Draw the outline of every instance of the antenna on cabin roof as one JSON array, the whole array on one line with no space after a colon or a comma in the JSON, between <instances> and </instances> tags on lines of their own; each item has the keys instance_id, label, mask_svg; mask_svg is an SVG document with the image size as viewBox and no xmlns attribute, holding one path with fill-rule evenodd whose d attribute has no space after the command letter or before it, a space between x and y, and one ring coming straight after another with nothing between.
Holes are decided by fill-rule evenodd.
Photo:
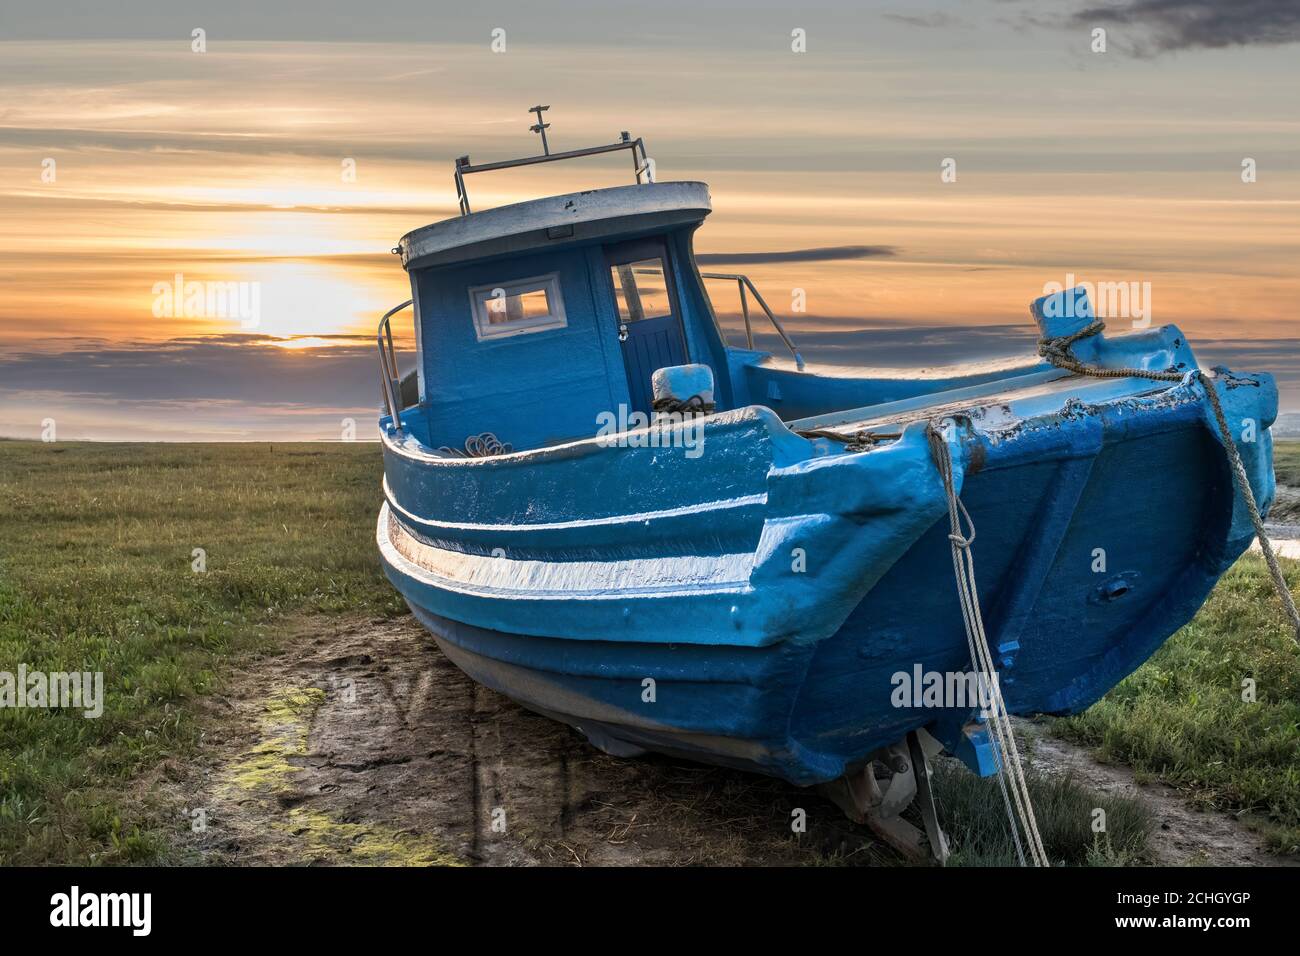
<instances>
[{"instance_id":1,"label":"antenna on cabin roof","mask_svg":"<svg viewBox=\"0 0 1300 956\"><path fill-rule=\"evenodd\" d=\"M540 134L543 148L543 155L550 155L549 150L546 133L551 124L543 122L542 112L549 110L549 105L538 105L529 109L528 112L537 114L537 123L530 127L530 131L536 133Z\"/></svg>"}]
</instances>

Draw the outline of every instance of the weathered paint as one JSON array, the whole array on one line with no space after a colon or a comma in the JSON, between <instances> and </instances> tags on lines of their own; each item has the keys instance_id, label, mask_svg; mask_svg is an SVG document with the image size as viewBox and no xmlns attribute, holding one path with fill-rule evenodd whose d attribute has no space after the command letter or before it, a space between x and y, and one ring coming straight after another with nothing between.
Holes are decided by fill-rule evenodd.
<instances>
[{"instance_id":1,"label":"weathered paint","mask_svg":"<svg viewBox=\"0 0 1300 956\"><path fill-rule=\"evenodd\" d=\"M1030 358L909 377L790 366L758 353L725 348L689 253L692 224L661 230L673 253L690 360L712 370L720 412L704 420L699 456L678 440L691 422L626 433L618 444L594 437L595 414L627 398L601 255L586 245L419 274L427 395L404 415L401 435L383 419L386 501L376 529L385 571L452 660L481 682L577 727L611 753L650 749L764 771L804 785L829 780L862 764L873 751L922 726L980 773L991 770L987 738L972 708L893 707L894 673L966 671L970 664L952 577L944 496L925 436L929 420L951 418L955 479L977 529L976 565L986 624L1012 713L1069 712L1087 707L1193 615L1218 577L1252 539L1186 341L1174 327L1079 342L1078 357L1101 366L1188 370L1182 382L1075 377ZM550 332L519 336L516 355L486 354L453 299L488 273L538 274L537 255L554 256L551 268L571 271L578 308L569 310L572 342ZM1231 420L1254 419L1260 439L1238 443L1258 501L1267 508L1273 493L1269 437L1278 397L1270 376L1223 373L1213 380ZM452 431L493 431L522 450L486 459L456 459L432 451ZM885 438L865 452L793 432L813 427L850 436L865 428ZM1096 548L1106 550L1106 570L1094 568Z\"/></svg>"}]
</instances>

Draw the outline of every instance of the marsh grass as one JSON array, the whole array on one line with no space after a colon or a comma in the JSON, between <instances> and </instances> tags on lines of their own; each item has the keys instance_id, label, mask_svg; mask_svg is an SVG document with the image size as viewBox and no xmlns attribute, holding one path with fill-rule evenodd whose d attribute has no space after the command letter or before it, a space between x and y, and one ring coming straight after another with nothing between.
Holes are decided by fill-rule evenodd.
<instances>
[{"instance_id":1,"label":"marsh grass","mask_svg":"<svg viewBox=\"0 0 1300 956\"><path fill-rule=\"evenodd\" d=\"M1300 656L1261 557L1247 554L1221 580L1195 619L1172 637L1150 660L1083 714L1054 722L1053 733L1093 748L1101 759L1129 765L1141 774L1181 787L1193 803L1237 813L1258 828L1277 852L1300 851ZM1293 593L1300 590L1300 565L1282 562ZM1243 680L1254 680L1256 702L1243 701Z\"/></svg>"},{"instance_id":2,"label":"marsh grass","mask_svg":"<svg viewBox=\"0 0 1300 956\"><path fill-rule=\"evenodd\" d=\"M1278 484L1294 488L1300 488L1300 441L1274 441L1274 471Z\"/></svg>"},{"instance_id":3,"label":"marsh grass","mask_svg":"<svg viewBox=\"0 0 1300 956\"><path fill-rule=\"evenodd\" d=\"M232 665L276 646L279 620L299 613L400 613L405 608L379 569L373 541L382 466L377 445L118 445L0 441L0 669L104 671L107 702L102 719L86 720L78 712L0 709L0 863L81 863L168 862L174 821L161 820L142 781L161 765L193 757L202 731L195 700L218 689ZM1147 664L1084 715L1054 724L1057 731L1220 807L1251 810L1271 827L1275 845L1284 849L1300 840L1299 665L1259 560L1247 557L1225 577L1199 616ZM1124 863L1144 858L1142 809L1130 801L1101 801L1072 782L1035 777L1032 784L1052 858L1071 864ZM939 785L945 819L957 846L957 864L1008 863L1012 852L996 784L944 770ZM1098 839L1088 827L1093 806L1109 807L1109 839ZM1258 680L1259 703L1243 705L1239 685L1245 675ZM191 570L194 548L206 549L206 573Z\"/></svg>"},{"instance_id":4,"label":"marsh grass","mask_svg":"<svg viewBox=\"0 0 1300 956\"><path fill-rule=\"evenodd\" d=\"M372 537L379 504L380 452L376 445L162 445L8 442L0 442L0 670L93 671L104 672L106 705L102 718L87 720L77 711L0 708L0 863L130 862L162 858L167 843L148 799L132 789L139 775L166 760L184 759L197 744L199 725L187 702L216 688L229 661L273 643L271 624L286 613L343 611L399 612L403 607L377 566ZM206 573L191 570L195 548L206 550Z\"/></svg>"},{"instance_id":5,"label":"marsh grass","mask_svg":"<svg viewBox=\"0 0 1300 956\"><path fill-rule=\"evenodd\" d=\"M1156 824L1146 806L1129 798L1098 795L1067 776L1038 774L1031 766L1026 773L1037 826L1052 865L1083 866L1124 866L1149 862L1148 842ZM1019 862L1000 789L995 778L978 778L951 760L937 764L934 779L940 818L953 843L949 866L1017 866ZM1104 810L1104 832L1094 832L1095 810Z\"/></svg>"}]
</instances>

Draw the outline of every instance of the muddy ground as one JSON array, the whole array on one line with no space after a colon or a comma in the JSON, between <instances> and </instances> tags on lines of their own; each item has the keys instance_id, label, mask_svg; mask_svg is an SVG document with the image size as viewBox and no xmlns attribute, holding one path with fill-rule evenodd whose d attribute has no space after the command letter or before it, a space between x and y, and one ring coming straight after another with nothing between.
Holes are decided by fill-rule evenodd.
<instances>
[{"instance_id":1,"label":"muddy ground","mask_svg":"<svg viewBox=\"0 0 1300 956\"><path fill-rule=\"evenodd\" d=\"M1034 767L1049 773L1068 773L1079 783L1100 794L1138 798L1154 812L1158 828L1151 842L1156 864L1174 866L1202 865L1221 866L1300 866L1300 861L1293 857L1280 857L1268 851L1265 841L1231 814L1202 811L1189 805L1183 794L1173 787L1159 783L1140 784L1134 772L1125 767L1100 764L1085 751L1049 734L1039 724L1017 719L1017 727L1029 739Z\"/></svg>"},{"instance_id":2,"label":"muddy ground","mask_svg":"<svg viewBox=\"0 0 1300 956\"><path fill-rule=\"evenodd\" d=\"M195 822L182 849L208 864L441 864L492 865L898 864L899 859L822 797L775 780L653 756L622 761L599 752L568 727L535 715L472 682L444 658L425 631L407 617L393 620L313 619L296 624L277 655L254 661L208 704L204 758L163 793ZM1096 790L1138 795L1152 807L1161 826L1154 837L1159 863L1276 864L1257 837L1232 817L1190 810L1175 791L1161 786L1140 787L1126 770L1101 766L1077 750L1026 725L1039 765L1051 772L1071 772ZM791 832L792 811L806 810L807 833Z\"/></svg>"}]
</instances>

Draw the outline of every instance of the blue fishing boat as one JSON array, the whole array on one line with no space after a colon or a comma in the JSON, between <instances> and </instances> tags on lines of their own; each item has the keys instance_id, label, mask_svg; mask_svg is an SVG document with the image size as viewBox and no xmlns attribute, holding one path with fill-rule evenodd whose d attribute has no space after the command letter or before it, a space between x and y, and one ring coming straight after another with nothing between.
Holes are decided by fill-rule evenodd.
<instances>
[{"instance_id":1,"label":"blue fishing boat","mask_svg":"<svg viewBox=\"0 0 1300 956\"><path fill-rule=\"evenodd\" d=\"M1205 371L1175 326L1105 334L1082 290L1068 289L1033 302L1042 354L909 374L809 364L748 278L701 273L692 238L712 209L706 184L656 181L642 141L626 134L611 144L479 165L462 156L454 170L461 215L407 233L397 247L413 296L379 323L384 483L376 537L385 572L446 655L476 681L575 728L606 753L630 756L652 751L773 775L800 786L821 785L856 818L872 823L898 845L943 842L934 828L917 843L896 816L916 792L928 801L926 761L941 748L987 776L1006 762L986 701L954 699L952 674L992 676L1008 714L1070 714L1088 707L1188 621L1255 534L1245 496L1233 483L1234 449L1261 511L1273 498L1270 432L1278 397L1270 375ZM630 153L636 182L473 212L465 182L470 174L617 151ZM733 345L718 323L707 289L711 281L734 283L745 307L745 338ZM415 369L400 375L389 324L402 308L414 306ZM787 355L755 348L752 324L769 323Z\"/></svg>"}]
</instances>

